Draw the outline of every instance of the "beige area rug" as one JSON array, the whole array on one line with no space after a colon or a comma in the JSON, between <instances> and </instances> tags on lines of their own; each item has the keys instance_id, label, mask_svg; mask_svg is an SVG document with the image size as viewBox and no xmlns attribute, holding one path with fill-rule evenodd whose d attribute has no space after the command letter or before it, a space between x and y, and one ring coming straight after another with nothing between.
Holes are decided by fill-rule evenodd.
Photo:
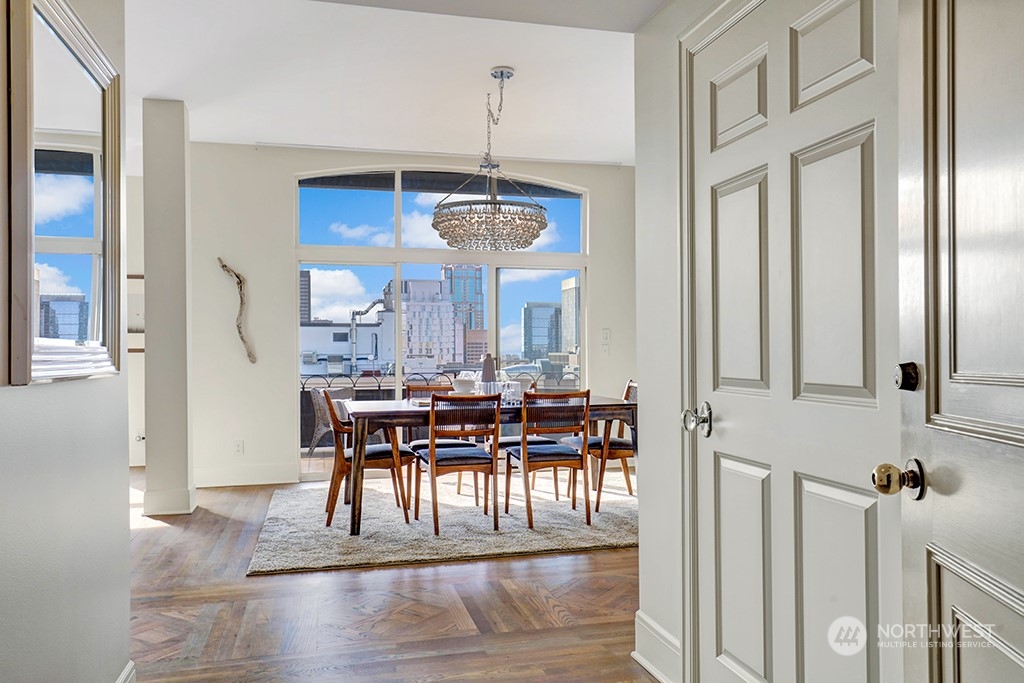
<instances>
[{"instance_id":1,"label":"beige area rug","mask_svg":"<svg viewBox=\"0 0 1024 683\"><path fill-rule=\"evenodd\" d=\"M566 496L554 502L551 477L540 474L533 494L534 530L527 528L521 476L513 476L510 514L503 513L504 479L499 482L500 508L499 531L494 532L492 518L474 505L472 482L468 475L460 496L455 494L455 475L439 479L440 538L433 535L429 479L424 475L420 519L407 524L395 502L389 478L365 480L361 535L353 537L348 534L349 507L339 502L332 528L325 527L326 487L278 490L274 493L246 575L456 560L499 556L637 546L637 497L627 495L621 473L615 470L607 475L599 513L592 513L592 527L585 524L581 480L577 510L573 510ZM565 477L563 473L560 491L565 492Z\"/></svg>"}]
</instances>

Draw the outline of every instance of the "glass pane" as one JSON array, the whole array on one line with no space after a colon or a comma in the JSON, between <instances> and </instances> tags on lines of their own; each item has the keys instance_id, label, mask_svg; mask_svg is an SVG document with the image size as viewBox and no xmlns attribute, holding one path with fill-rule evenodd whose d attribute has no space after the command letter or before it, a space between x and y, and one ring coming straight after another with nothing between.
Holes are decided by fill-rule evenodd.
<instances>
[{"instance_id":1,"label":"glass pane","mask_svg":"<svg viewBox=\"0 0 1024 683\"><path fill-rule=\"evenodd\" d=\"M96 225L94 173L94 156L90 153L37 149L35 153L35 167L33 196L34 230L36 236L50 236L92 238L96 237Z\"/></svg>"},{"instance_id":2,"label":"glass pane","mask_svg":"<svg viewBox=\"0 0 1024 683\"><path fill-rule=\"evenodd\" d=\"M394 246L394 173L367 173L309 179L299 181L299 243L311 245L340 245L386 247Z\"/></svg>"},{"instance_id":3,"label":"glass pane","mask_svg":"<svg viewBox=\"0 0 1024 683\"><path fill-rule=\"evenodd\" d=\"M580 350L580 280L578 270L516 269L503 269L498 270L499 294L499 317L501 328L499 347L501 369L512 378L537 380L538 388L575 388L579 386Z\"/></svg>"},{"instance_id":4,"label":"glass pane","mask_svg":"<svg viewBox=\"0 0 1024 683\"><path fill-rule=\"evenodd\" d=\"M397 356L395 349L395 311L392 299L385 296L394 274L393 266L366 266L301 264L299 283L299 332L300 336L299 383L300 429L300 472L307 478L326 478L332 470L333 444L325 414L318 414L311 392L328 389L334 399L355 398L363 400L395 398L394 370ZM379 437L370 435L373 441L379 441Z\"/></svg>"},{"instance_id":5,"label":"glass pane","mask_svg":"<svg viewBox=\"0 0 1024 683\"><path fill-rule=\"evenodd\" d=\"M299 286L301 375L379 377L393 374L396 360L394 344L394 303L389 294L394 271L392 266L365 266L301 264Z\"/></svg>"},{"instance_id":6,"label":"glass pane","mask_svg":"<svg viewBox=\"0 0 1024 683\"><path fill-rule=\"evenodd\" d=\"M448 374L454 377L464 370L479 371L482 367L482 358L488 351L486 313L487 290L486 267L479 265L437 265L403 264L400 296L405 349L404 370L406 376L413 379L429 379L438 373Z\"/></svg>"},{"instance_id":7,"label":"glass pane","mask_svg":"<svg viewBox=\"0 0 1024 683\"><path fill-rule=\"evenodd\" d=\"M96 340L92 333L91 305L95 274L94 266L97 259L87 254L67 254L35 253L35 273L39 315L37 337L78 341Z\"/></svg>"},{"instance_id":8,"label":"glass pane","mask_svg":"<svg viewBox=\"0 0 1024 683\"><path fill-rule=\"evenodd\" d=\"M475 177L463 186L471 175L445 172L408 171L402 173L402 245L408 247L435 248L449 248L432 227L433 211L436 204L447 197L449 201L478 198L488 196L484 175ZM529 249L533 251L581 253L581 213L582 199L580 195L556 188L516 181L515 186L503 179L498 186L498 198L519 201L530 201L521 190L547 209L548 226ZM458 194L448 195L458 188Z\"/></svg>"}]
</instances>

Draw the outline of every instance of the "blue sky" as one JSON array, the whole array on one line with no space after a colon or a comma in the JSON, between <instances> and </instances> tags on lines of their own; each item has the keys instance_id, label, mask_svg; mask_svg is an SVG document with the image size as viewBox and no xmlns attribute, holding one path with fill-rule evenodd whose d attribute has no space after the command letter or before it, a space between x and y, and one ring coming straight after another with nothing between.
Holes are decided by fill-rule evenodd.
<instances>
[{"instance_id":1,"label":"blue sky","mask_svg":"<svg viewBox=\"0 0 1024 683\"><path fill-rule=\"evenodd\" d=\"M36 174L34 194L34 228L36 236L79 237L92 237L94 228L94 190L92 178L83 176L48 174ZM88 301L91 295L92 256L80 254L59 254L45 253L45 247L40 247L35 256L36 269L40 272L40 293L84 293Z\"/></svg>"},{"instance_id":2,"label":"blue sky","mask_svg":"<svg viewBox=\"0 0 1024 683\"><path fill-rule=\"evenodd\" d=\"M394 241L394 194L385 191L300 188L299 232L301 244L391 246ZM311 278L312 311L315 316L344 320L347 310L362 307L377 297L393 275L392 267L321 265L304 264L303 268L315 271ZM522 305L528 301L561 301L561 280L577 275L577 271L555 271L516 269L499 272L501 282L500 339L502 353L518 353L521 349L520 327ZM574 199L544 199L537 200L547 207L549 225L534 248L546 251L576 253L580 251L581 201ZM448 249L430 226L434 204L445 195L407 192L402 195L403 213L403 243L409 246ZM436 265L403 264L402 276L409 279L440 279L440 266L444 259L442 250ZM485 282L486 297L494 296L492 283Z\"/></svg>"}]
</instances>

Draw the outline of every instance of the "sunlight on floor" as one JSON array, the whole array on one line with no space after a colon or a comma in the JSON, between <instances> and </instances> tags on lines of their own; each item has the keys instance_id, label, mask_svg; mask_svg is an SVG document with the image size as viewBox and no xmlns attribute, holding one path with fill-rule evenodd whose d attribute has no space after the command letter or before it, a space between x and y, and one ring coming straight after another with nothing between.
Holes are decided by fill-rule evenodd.
<instances>
[{"instance_id":1,"label":"sunlight on floor","mask_svg":"<svg viewBox=\"0 0 1024 683\"><path fill-rule=\"evenodd\" d=\"M132 530L166 527L170 525L160 521L143 515L143 511L144 491L130 486L129 491L129 506L130 528Z\"/></svg>"}]
</instances>

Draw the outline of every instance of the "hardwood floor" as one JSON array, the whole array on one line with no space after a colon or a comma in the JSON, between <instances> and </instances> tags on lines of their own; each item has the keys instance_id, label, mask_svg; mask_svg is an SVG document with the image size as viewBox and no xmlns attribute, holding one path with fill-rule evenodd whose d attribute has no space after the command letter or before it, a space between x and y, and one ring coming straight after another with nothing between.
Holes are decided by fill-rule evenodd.
<instances>
[{"instance_id":1,"label":"hardwood floor","mask_svg":"<svg viewBox=\"0 0 1024 683\"><path fill-rule=\"evenodd\" d=\"M201 489L194 514L143 519L134 511L132 537L131 655L137 666L138 682L342 681L361 682L504 680L509 681L655 681L630 657L634 636L633 618L638 606L637 550L629 549L467 562L249 577L245 573L273 490L280 487ZM144 487L144 470L132 469L133 501ZM324 486L319 482L295 486Z\"/></svg>"}]
</instances>

